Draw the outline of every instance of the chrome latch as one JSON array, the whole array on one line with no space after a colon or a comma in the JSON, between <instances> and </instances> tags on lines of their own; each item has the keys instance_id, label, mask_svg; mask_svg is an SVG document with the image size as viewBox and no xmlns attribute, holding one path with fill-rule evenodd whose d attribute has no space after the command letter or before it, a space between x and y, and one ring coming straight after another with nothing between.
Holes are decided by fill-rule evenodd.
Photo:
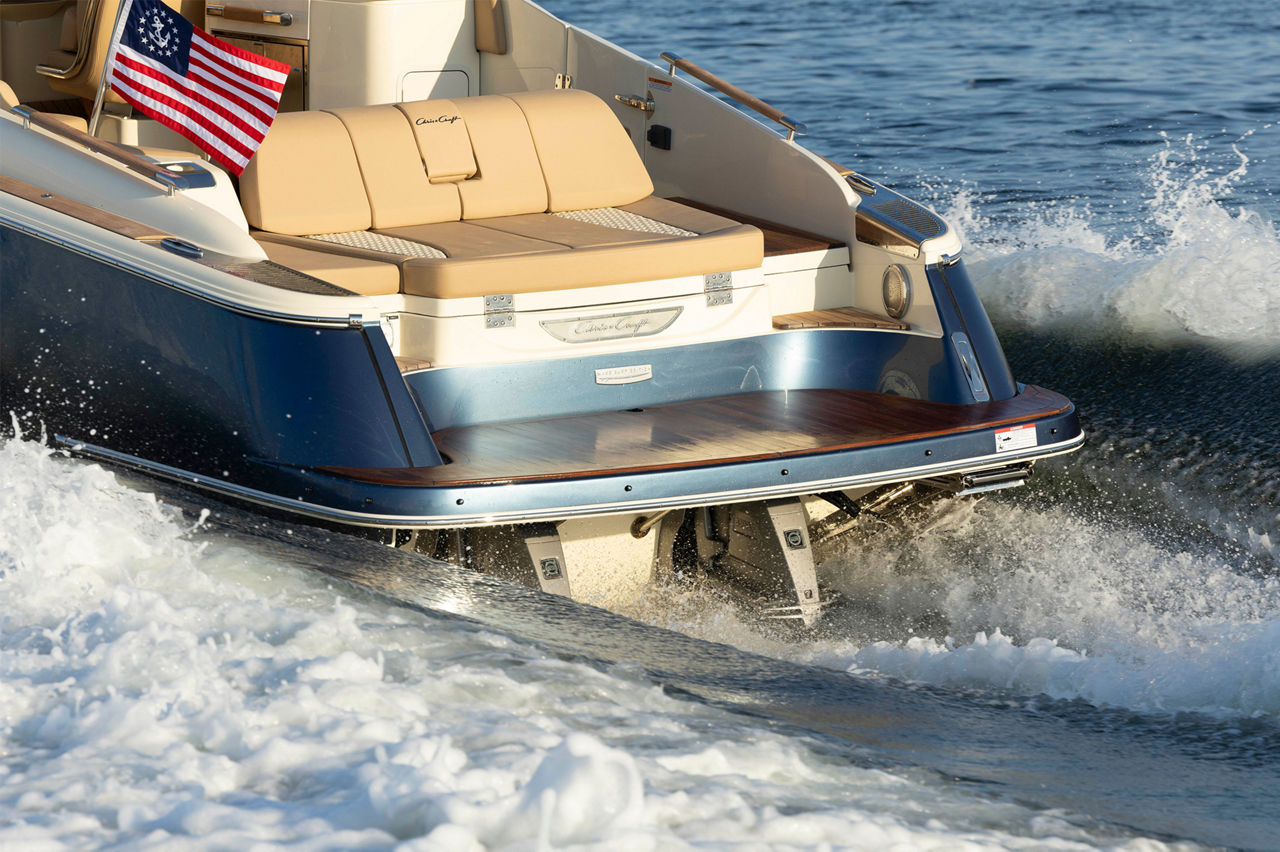
<instances>
[{"instance_id":1,"label":"chrome latch","mask_svg":"<svg viewBox=\"0 0 1280 852\"><path fill-rule=\"evenodd\" d=\"M711 307L733 303L732 272L718 272L704 275L704 290L707 306Z\"/></svg>"},{"instance_id":2,"label":"chrome latch","mask_svg":"<svg viewBox=\"0 0 1280 852\"><path fill-rule=\"evenodd\" d=\"M615 99L619 102L625 105L642 111L647 115L652 115L655 109L655 102L652 97L637 95L614 94Z\"/></svg>"},{"instance_id":3,"label":"chrome latch","mask_svg":"<svg viewBox=\"0 0 1280 852\"><path fill-rule=\"evenodd\" d=\"M514 299L513 294L486 295L484 299L485 329L507 328L514 327Z\"/></svg>"}]
</instances>

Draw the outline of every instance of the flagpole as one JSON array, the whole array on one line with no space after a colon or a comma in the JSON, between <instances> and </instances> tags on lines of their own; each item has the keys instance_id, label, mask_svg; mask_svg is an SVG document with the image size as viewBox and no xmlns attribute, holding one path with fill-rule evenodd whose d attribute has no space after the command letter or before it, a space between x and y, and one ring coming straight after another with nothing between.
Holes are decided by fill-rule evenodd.
<instances>
[{"instance_id":1,"label":"flagpole","mask_svg":"<svg viewBox=\"0 0 1280 852\"><path fill-rule=\"evenodd\" d=\"M115 52L122 34L123 24L127 17L132 5L133 0L123 0L118 6L111 36L88 125L88 135L95 135L103 104L106 88L109 83Z\"/></svg>"}]
</instances>

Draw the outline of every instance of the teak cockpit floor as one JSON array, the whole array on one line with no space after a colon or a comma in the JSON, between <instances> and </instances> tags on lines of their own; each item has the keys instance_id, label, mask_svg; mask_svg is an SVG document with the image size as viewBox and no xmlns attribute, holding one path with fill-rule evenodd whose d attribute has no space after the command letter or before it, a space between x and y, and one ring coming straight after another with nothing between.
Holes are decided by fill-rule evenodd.
<instances>
[{"instance_id":1,"label":"teak cockpit floor","mask_svg":"<svg viewBox=\"0 0 1280 852\"><path fill-rule=\"evenodd\" d=\"M435 467L392 469L328 468L335 473L364 481L421 486L463 486L619 474L777 458L923 438L1023 421L1059 413L1071 406L1065 397L1031 386L1013 399L970 405L952 405L864 391L833 389L766 391L631 410L459 427L441 430L433 435L438 448L451 463Z\"/></svg>"}]
</instances>

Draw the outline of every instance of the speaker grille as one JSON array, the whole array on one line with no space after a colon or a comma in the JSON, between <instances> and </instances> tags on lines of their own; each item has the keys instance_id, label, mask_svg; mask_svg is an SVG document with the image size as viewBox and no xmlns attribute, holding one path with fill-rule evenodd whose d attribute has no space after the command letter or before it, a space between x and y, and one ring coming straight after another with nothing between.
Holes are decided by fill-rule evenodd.
<instances>
[{"instance_id":1,"label":"speaker grille","mask_svg":"<svg viewBox=\"0 0 1280 852\"><path fill-rule=\"evenodd\" d=\"M943 232L944 228L943 222L926 209L915 203L905 199L898 198L871 205L879 213L892 219L927 239L937 236Z\"/></svg>"}]
</instances>

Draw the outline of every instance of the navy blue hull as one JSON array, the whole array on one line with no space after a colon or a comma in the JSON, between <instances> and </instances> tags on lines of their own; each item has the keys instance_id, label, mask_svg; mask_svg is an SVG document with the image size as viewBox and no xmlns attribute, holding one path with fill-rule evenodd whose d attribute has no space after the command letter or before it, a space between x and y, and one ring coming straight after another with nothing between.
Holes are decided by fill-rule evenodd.
<instances>
[{"instance_id":1,"label":"navy blue hull","mask_svg":"<svg viewBox=\"0 0 1280 852\"><path fill-rule=\"evenodd\" d=\"M958 266L930 278L947 333L942 339L881 331L804 330L732 341L583 358L419 372L403 378L377 325L303 324L243 313L55 243L7 227L1 229L0 403L28 434L45 430L96 454L235 497L329 520L371 526L442 526L751 499L928 475L992 456L993 428L840 451L618 475L457 487L415 486L333 471L430 469L444 463L430 436L438 430L485 423L634 408L759 391L829 388L889 392L959 405L975 401L949 335L964 330L972 341L994 400L1017 392L985 314L973 314L971 289ZM1008 454L997 461L1012 461L1079 441L1076 412L1069 406L1036 421L1038 453ZM598 385L591 379L596 368L652 364L653 379L629 385Z\"/></svg>"}]
</instances>

